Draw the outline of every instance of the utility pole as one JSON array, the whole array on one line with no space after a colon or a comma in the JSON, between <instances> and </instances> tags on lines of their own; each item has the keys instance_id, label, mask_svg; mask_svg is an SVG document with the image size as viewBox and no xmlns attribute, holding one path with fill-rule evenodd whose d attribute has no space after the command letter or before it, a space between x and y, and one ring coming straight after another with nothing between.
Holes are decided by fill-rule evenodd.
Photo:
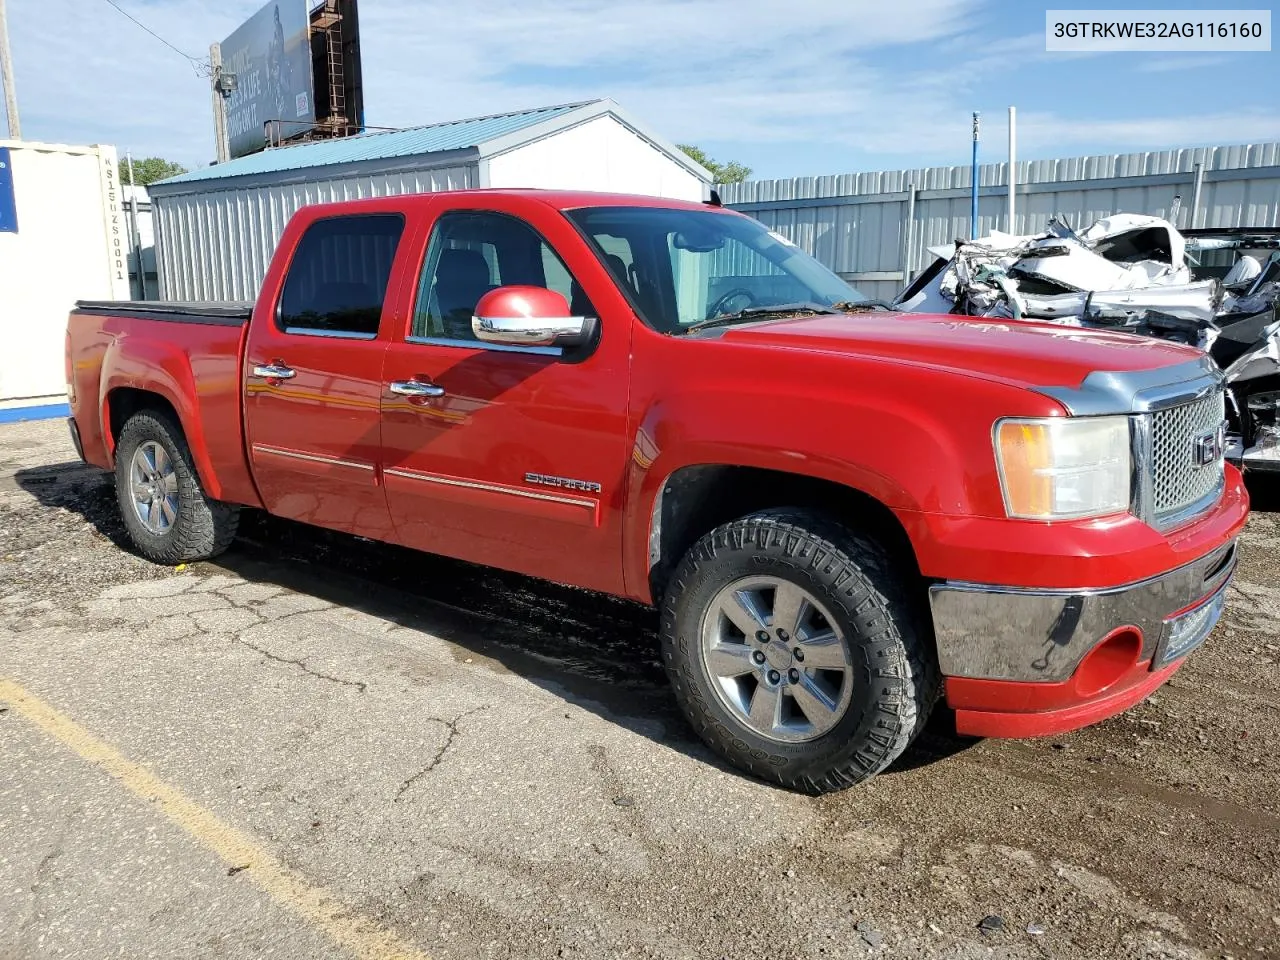
<instances>
[{"instance_id":1,"label":"utility pole","mask_svg":"<svg viewBox=\"0 0 1280 960\"><path fill-rule=\"evenodd\" d=\"M1017 185L1016 164L1016 108L1012 104L1008 108L1008 213L1007 233L1016 234L1016 189Z\"/></svg>"},{"instance_id":2,"label":"utility pole","mask_svg":"<svg viewBox=\"0 0 1280 960\"><path fill-rule=\"evenodd\" d=\"M978 236L979 192L979 177L978 156L980 136L980 115L975 111L972 115L972 159L971 182L971 238L976 240Z\"/></svg>"},{"instance_id":3,"label":"utility pole","mask_svg":"<svg viewBox=\"0 0 1280 960\"><path fill-rule=\"evenodd\" d=\"M0 0L0 81L4 89L8 134L8 139L21 140L21 134L8 34L5 0Z\"/></svg>"},{"instance_id":4,"label":"utility pole","mask_svg":"<svg viewBox=\"0 0 1280 960\"><path fill-rule=\"evenodd\" d=\"M229 140L227 128L226 105L222 81L222 61L220 43L213 43L210 47L210 61L212 84L212 100L215 128L215 146L217 163L223 163L229 161Z\"/></svg>"}]
</instances>

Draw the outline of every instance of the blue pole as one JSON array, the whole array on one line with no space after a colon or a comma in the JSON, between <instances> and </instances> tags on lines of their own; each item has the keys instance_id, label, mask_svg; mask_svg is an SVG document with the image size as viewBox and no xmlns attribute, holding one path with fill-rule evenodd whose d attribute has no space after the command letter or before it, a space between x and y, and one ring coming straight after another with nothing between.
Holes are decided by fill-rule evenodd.
<instances>
[{"instance_id":1,"label":"blue pole","mask_svg":"<svg viewBox=\"0 0 1280 960\"><path fill-rule=\"evenodd\" d=\"M979 176L978 159L979 137L979 113L975 111L972 115L973 126L971 192L971 238L975 240L978 236L978 196Z\"/></svg>"}]
</instances>

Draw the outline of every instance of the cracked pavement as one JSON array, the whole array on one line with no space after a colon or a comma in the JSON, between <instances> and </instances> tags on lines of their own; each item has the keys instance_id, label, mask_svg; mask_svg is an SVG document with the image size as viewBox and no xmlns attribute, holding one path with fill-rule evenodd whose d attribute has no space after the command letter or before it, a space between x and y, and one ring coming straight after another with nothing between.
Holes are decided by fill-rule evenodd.
<instances>
[{"instance_id":1,"label":"cracked pavement","mask_svg":"<svg viewBox=\"0 0 1280 960\"><path fill-rule=\"evenodd\" d=\"M673 707L655 654L652 613L621 601L259 517L247 518L240 540L223 559L182 569L151 566L125 549L109 478L76 462L61 422L0 426L0 676L14 681L237 830L332 899L334 915L370 922L435 958L1007 958L1280 958L1280 625L1280 497L1259 487L1226 617L1212 639L1153 701L1097 727L1048 741L957 741L940 716L902 763L867 786L817 800L776 790L723 767L692 737ZM9 709L0 714L0 960L54 957L343 957L352 955L255 881L255 863L225 863L140 797ZM990 913L1006 922L988 935L977 926Z\"/></svg>"},{"instance_id":2,"label":"cracked pavement","mask_svg":"<svg viewBox=\"0 0 1280 960\"><path fill-rule=\"evenodd\" d=\"M447 731L447 737L424 767L403 782L396 794L395 802L401 802L404 796L416 783L433 770L441 762L460 733L458 724L464 719L483 710L483 706L466 711L449 720L432 717L423 718L443 725Z\"/></svg>"}]
</instances>

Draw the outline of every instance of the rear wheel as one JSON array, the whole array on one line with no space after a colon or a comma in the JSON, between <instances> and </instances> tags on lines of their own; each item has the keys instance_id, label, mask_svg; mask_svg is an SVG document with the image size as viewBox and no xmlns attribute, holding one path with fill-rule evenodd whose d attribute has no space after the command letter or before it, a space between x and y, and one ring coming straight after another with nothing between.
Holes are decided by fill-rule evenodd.
<instances>
[{"instance_id":1,"label":"rear wheel","mask_svg":"<svg viewBox=\"0 0 1280 960\"><path fill-rule=\"evenodd\" d=\"M133 415L122 429L117 446L115 475L117 495L126 531L140 552L151 561L167 564L207 559L225 551L234 539L238 523L238 507L209 499L203 491L181 428L164 412L149 410Z\"/></svg>"},{"instance_id":2,"label":"rear wheel","mask_svg":"<svg viewBox=\"0 0 1280 960\"><path fill-rule=\"evenodd\" d=\"M683 559L663 604L662 635L664 660L680 706L703 739L732 764L757 775L813 794L843 788L871 777L894 761L923 727L940 687L938 664L903 580L880 545L807 510L762 512L716 528L699 541Z\"/></svg>"}]
</instances>

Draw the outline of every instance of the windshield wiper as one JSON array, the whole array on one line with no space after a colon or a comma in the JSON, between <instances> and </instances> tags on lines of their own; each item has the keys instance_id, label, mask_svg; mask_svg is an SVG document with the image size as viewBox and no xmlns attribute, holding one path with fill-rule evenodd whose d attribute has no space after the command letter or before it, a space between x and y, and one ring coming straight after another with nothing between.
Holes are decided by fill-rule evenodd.
<instances>
[{"instance_id":1,"label":"windshield wiper","mask_svg":"<svg viewBox=\"0 0 1280 960\"><path fill-rule=\"evenodd\" d=\"M803 314L823 314L834 315L843 311L823 305L810 302L750 307L734 313L721 315L694 323L682 329L686 333L721 325L731 324L744 319Z\"/></svg>"},{"instance_id":2,"label":"windshield wiper","mask_svg":"<svg viewBox=\"0 0 1280 960\"><path fill-rule=\"evenodd\" d=\"M892 304L882 300L874 299L855 301L849 301L833 304L833 310L845 313L859 312L877 309L891 311L895 309Z\"/></svg>"}]
</instances>

